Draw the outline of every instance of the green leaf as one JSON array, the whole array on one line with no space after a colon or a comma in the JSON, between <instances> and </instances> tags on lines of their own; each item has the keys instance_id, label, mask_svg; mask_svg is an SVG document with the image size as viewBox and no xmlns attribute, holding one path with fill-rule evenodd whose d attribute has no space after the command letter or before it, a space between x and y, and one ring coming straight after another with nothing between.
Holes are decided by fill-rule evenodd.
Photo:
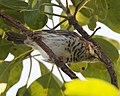
<instances>
[{"instance_id":1,"label":"green leaf","mask_svg":"<svg viewBox=\"0 0 120 96\"><path fill-rule=\"evenodd\" d=\"M34 81L28 88L23 95L26 96L46 96L45 91L41 84L40 84L36 81Z\"/></svg>"},{"instance_id":2,"label":"green leaf","mask_svg":"<svg viewBox=\"0 0 120 96\"><path fill-rule=\"evenodd\" d=\"M5 62L1 62L0 65L0 77L1 77L3 73L9 65L10 62L4 61ZM8 79L7 74L10 74L8 73L6 74L4 75L6 76L2 76L4 77L0 79L0 83L6 83ZM1 79L2 79L2 80L1 81Z\"/></svg>"},{"instance_id":3,"label":"green leaf","mask_svg":"<svg viewBox=\"0 0 120 96\"><path fill-rule=\"evenodd\" d=\"M94 30L94 29L96 26L96 22L99 20L104 21L107 16L108 12L108 6L106 0L91 0L84 6L86 7L83 7L80 11L82 15L88 19L88 22L84 24L87 25L88 25L88 26L90 30ZM78 3L79 2L82 0L78 0L74 1L76 0L71 0L75 7ZM86 21L85 18L82 18L83 21ZM78 24L83 25L81 23ZM82 17L78 18L81 19L81 18Z\"/></svg>"},{"instance_id":4,"label":"green leaf","mask_svg":"<svg viewBox=\"0 0 120 96\"><path fill-rule=\"evenodd\" d=\"M1 66L0 67L3 68L4 66L4 68L1 74L0 75L0 81L1 83L5 83L8 82L8 79L10 75L10 71L18 64L20 64L21 60L22 59L18 60L14 60L13 62L9 62L8 64L8 61L6 66L6 62L3 62L4 63L0 64ZM5 63L5 65L3 64Z\"/></svg>"},{"instance_id":5,"label":"green leaf","mask_svg":"<svg viewBox=\"0 0 120 96\"><path fill-rule=\"evenodd\" d=\"M20 22L24 24L25 23L24 20L24 16L23 12L15 11L17 10L6 9L4 13L15 19L19 20ZM13 26L12 24L8 23L6 24Z\"/></svg>"},{"instance_id":6,"label":"green leaf","mask_svg":"<svg viewBox=\"0 0 120 96\"><path fill-rule=\"evenodd\" d=\"M106 81L110 82L110 78L107 70L102 70L98 68L97 69L94 65L96 64L92 65L94 64L88 64L88 66L86 70L82 72L83 76L87 77L96 78L102 79Z\"/></svg>"},{"instance_id":7,"label":"green leaf","mask_svg":"<svg viewBox=\"0 0 120 96\"><path fill-rule=\"evenodd\" d=\"M4 30L2 29L0 29L0 36L2 36L2 35L4 32ZM2 37L0 37L0 38L1 38Z\"/></svg>"},{"instance_id":8,"label":"green leaf","mask_svg":"<svg viewBox=\"0 0 120 96\"><path fill-rule=\"evenodd\" d=\"M79 63L74 63L68 64L71 69L76 72L81 72L86 70L88 65L87 63L83 62L77 62Z\"/></svg>"},{"instance_id":9,"label":"green leaf","mask_svg":"<svg viewBox=\"0 0 120 96\"><path fill-rule=\"evenodd\" d=\"M86 5L88 7L84 9L88 9L86 10L91 11L90 13L90 15L92 11L92 14L97 15L99 20L104 20L107 16L108 12L108 8L107 1L105 0L93 0L89 1ZM83 11L83 13L84 13L84 12ZM89 13L88 12L88 14L89 14Z\"/></svg>"},{"instance_id":10,"label":"green leaf","mask_svg":"<svg viewBox=\"0 0 120 96\"><path fill-rule=\"evenodd\" d=\"M10 8L15 9L15 10L18 9L26 9L28 5L26 2L19 0L0 0L0 5Z\"/></svg>"},{"instance_id":11,"label":"green leaf","mask_svg":"<svg viewBox=\"0 0 120 96\"><path fill-rule=\"evenodd\" d=\"M40 6L40 9L39 7L40 11L45 12L52 14L53 12L53 7L51 3L51 0L39 0L40 4L39 2ZM52 19L53 16L52 15L48 15L47 13L48 18L51 19ZM50 6L47 6L48 3Z\"/></svg>"},{"instance_id":12,"label":"green leaf","mask_svg":"<svg viewBox=\"0 0 120 96\"><path fill-rule=\"evenodd\" d=\"M0 4L0 9L2 10L9 9L11 9Z\"/></svg>"},{"instance_id":13,"label":"green leaf","mask_svg":"<svg viewBox=\"0 0 120 96\"><path fill-rule=\"evenodd\" d=\"M48 13L51 13L52 15L53 11L53 7L51 6L45 6L45 10L44 11ZM47 15L49 19L52 19L54 17L51 15Z\"/></svg>"},{"instance_id":14,"label":"green leaf","mask_svg":"<svg viewBox=\"0 0 120 96\"><path fill-rule=\"evenodd\" d=\"M1 18L0 19L0 30L1 28L4 32L4 29L6 31L7 30L11 30L13 28L10 26L11 25L6 22Z\"/></svg>"},{"instance_id":15,"label":"green leaf","mask_svg":"<svg viewBox=\"0 0 120 96\"><path fill-rule=\"evenodd\" d=\"M119 7L120 3L119 0L115 1L113 0L92 0L85 5L88 7L84 10L82 10L83 15L85 15L85 16L89 16L89 12L88 11L87 15L86 14L86 12L83 12L87 9L89 11L90 10L95 14L93 15L98 15L98 20L106 25L111 29L116 32L120 33L120 26L119 19L120 15L119 12L120 8ZM89 18L91 17L87 17Z\"/></svg>"},{"instance_id":16,"label":"green leaf","mask_svg":"<svg viewBox=\"0 0 120 96\"><path fill-rule=\"evenodd\" d=\"M20 88L19 89L17 93L17 96L23 96L26 90L27 90L27 86L26 85Z\"/></svg>"},{"instance_id":17,"label":"green leaf","mask_svg":"<svg viewBox=\"0 0 120 96\"><path fill-rule=\"evenodd\" d=\"M79 0L71 0L71 1L75 7L76 5L77 7L77 4L81 1Z\"/></svg>"},{"instance_id":18,"label":"green leaf","mask_svg":"<svg viewBox=\"0 0 120 96\"><path fill-rule=\"evenodd\" d=\"M100 20L100 22L101 22L108 26L109 28L118 33L120 33L120 17L119 19L120 15L120 11L119 13L120 7L119 8L120 3L119 0L113 1L115 0L106 0L108 5L108 14L105 20L104 21Z\"/></svg>"},{"instance_id":19,"label":"green leaf","mask_svg":"<svg viewBox=\"0 0 120 96\"><path fill-rule=\"evenodd\" d=\"M41 75L44 75L50 72L50 71L42 62L38 61L38 62L40 65ZM63 83L53 74L52 74L54 78L61 88L63 85Z\"/></svg>"},{"instance_id":20,"label":"green leaf","mask_svg":"<svg viewBox=\"0 0 120 96\"><path fill-rule=\"evenodd\" d=\"M117 95L119 91L116 87L109 83L99 79L91 78L86 78L86 80L81 80L77 79L72 81L65 84L66 88L65 93L64 91L65 95L66 96L119 96Z\"/></svg>"},{"instance_id":21,"label":"green leaf","mask_svg":"<svg viewBox=\"0 0 120 96\"><path fill-rule=\"evenodd\" d=\"M13 45L11 48L10 53L14 55L15 57L19 56L19 55L24 53L32 49L30 48L32 47L24 46L25 45L21 46L17 46Z\"/></svg>"},{"instance_id":22,"label":"green leaf","mask_svg":"<svg viewBox=\"0 0 120 96\"><path fill-rule=\"evenodd\" d=\"M89 22L88 27L90 30L94 30L95 26L96 28L96 23L98 20L98 16L96 15L94 15L90 17L90 21Z\"/></svg>"},{"instance_id":23,"label":"green leaf","mask_svg":"<svg viewBox=\"0 0 120 96\"><path fill-rule=\"evenodd\" d=\"M8 55L11 48L12 43L11 43L4 39L0 39L0 60L4 60Z\"/></svg>"},{"instance_id":24,"label":"green leaf","mask_svg":"<svg viewBox=\"0 0 120 96\"><path fill-rule=\"evenodd\" d=\"M13 18L17 19L19 21L24 24L25 23L23 17L23 13L22 13L15 10L7 9L3 12ZM20 32L20 30L19 30L13 26L13 25L7 22L1 18L0 19L0 29L1 29L5 32L9 30L13 31L14 32Z\"/></svg>"},{"instance_id":25,"label":"green leaf","mask_svg":"<svg viewBox=\"0 0 120 96\"><path fill-rule=\"evenodd\" d=\"M95 38L100 38L104 39L108 41L113 45L119 50L120 50L120 46L119 42L113 39L102 36L94 35Z\"/></svg>"},{"instance_id":26,"label":"green leaf","mask_svg":"<svg viewBox=\"0 0 120 96\"><path fill-rule=\"evenodd\" d=\"M102 21L107 17L108 12L108 8L107 1L105 0L96 0L95 4L96 3L97 10L97 14L99 18L99 20L103 20Z\"/></svg>"},{"instance_id":27,"label":"green leaf","mask_svg":"<svg viewBox=\"0 0 120 96\"><path fill-rule=\"evenodd\" d=\"M10 88L19 81L21 74L23 66L21 62L18 63L20 64L16 64L16 66L11 69L8 80L7 87L5 91L7 92L9 88Z\"/></svg>"},{"instance_id":28,"label":"green leaf","mask_svg":"<svg viewBox=\"0 0 120 96\"><path fill-rule=\"evenodd\" d=\"M119 56L118 50L109 42L107 40L100 38L93 38L102 48L103 50L108 56L112 61L116 62Z\"/></svg>"},{"instance_id":29,"label":"green leaf","mask_svg":"<svg viewBox=\"0 0 120 96\"><path fill-rule=\"evenodd\" d=\"M42 77L39 78L30 85L28 89L27 88L26 86L23 87L18 90L17 95L18 96L24 96L22 95L27 96L47 96L45 95L50 96L52 96L49 94L55 94L51 92L52 90L48 88L47 89L47 85L49 82L50 79L50 86L53 87L55 86L52 84L51 86L51 81L53 84L54 81L56 85L54 85L59 87L59 88L63 85L56 76L54 76L44 64L38 61L39 62L41 71ZM49 90L50 93L48 93ZM51 78L52 75L52 80ZM45 86L44 84L45 82ZM62 96L61 94L60 96ZM55 89L56 91L56 88Z\"/></svg>"},{"instance_id":30,"label":"green leaf","mask_svg":"<svg viewBox=\"0 0 120 96\"><path fill-rule=\"evenodd\" d=\"M52 72L48 73L39 78L31 84L25 93L24 96L63 96L63 95L62 91L60 87L56 81L51 73Z\"/></svg>"},{"instance_id":31,"label":"green leaf","mask_svg":"<svg viewBox=\"0 0 120 96\"><path fill-rule=\"evenodd\" d=\"M62 96L62 91L59 85L56 81L56 80L52 74L51 73L51 72L43 76L39 79L37 81L46 89L47 87L47 92L48 96L53 96L54 93L54 96Z\"/></svg>"},{"instance_id":32,"label":"green leaf","mask_svg":"<svg viewBox=\"0 0 120 96\"><path fill-rule=\"evenodd\" d=\"M24 19L27 25L31 28L36 30L39 29L43 28L46 24L48 19L46 15L44 14L42 14L38 11L25 11L24 14Z\"/></svg>"},{"instance_id":33,"label":"green leaf","mask_svg":"<svg viewBox=\"0 0 120 96\"><path fill-rule=\"evenodd\" d=\"M85 25L89 23L89 18L88 18L85 16L80 12L79 11L76 15L76 18L78 22L81 26ZM64 22L64 23L60 25L61 29L66 29L70 26L69 25L68 21ZM73 6L69 6L71 13L73 14L75 10L75 7ZM61 15L65 15L64 11L63 13L62 11ZM60 18L60 21L64 20L62 19L64 18ZM75 29L73 28L72 26L71 30Z\"/></svg>"},{"instance_id":34,"label":"green leaf","mask_svg":"<svg viewBox=\"0 0 120 96\"><path fill-rule=\"evenodd\" d=\"M33 0L32 4L32 8L34 8L38 1L39 0Z\"/></svg>"},{"instance_id":35,"label":"green leaf","mask_svg":"<svg viewBox=\"0 0 120 96\"><path fill-rule=\"evenodd\" d=\"M103 62L96 62L94 63L93 63L89 66L92 66L97 69L102 70L106 71L105 70L107 71L106 66Z\"/></svg>"},{"instance_id":36,"label":"green leaf","mask_svg":"<svg viewBox=\"0 0 120 96\"><path fill-rule=\"evenodd\" d=\"M10 71L19 64L22 64L20 63L24 60L22 59L25 59L28 54L30 54L31 50L26 52L22 54L21 54L12 61L8 63L6 64L8 65L3 65L4 63L4 62L0 64L0 66L2 66L1 68L5 67L4 68L0 74L0 82L3 82L1 83L6 82L4 83L8 82L8 79L10 75Z\"/></svg>"},{"instance_id":37,"label":"green leaf","mask_svg":"<svg viewBox=\"0 0 120 96\"><path fill-rule=\"evenodd\" d=\"M43 62L38 61L39 65L40 65L41 75L45 75L47 73L51 71L42 63Z\"/></svg>"}]
</instances>

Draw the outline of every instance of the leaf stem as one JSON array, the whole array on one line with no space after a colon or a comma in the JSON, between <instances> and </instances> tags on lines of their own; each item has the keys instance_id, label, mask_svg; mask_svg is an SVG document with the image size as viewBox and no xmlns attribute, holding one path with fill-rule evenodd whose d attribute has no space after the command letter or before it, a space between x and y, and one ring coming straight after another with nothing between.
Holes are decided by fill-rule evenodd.
<instances>
[{"instance_id":1,"label":"leaf stem","mask_svg":"<svg viewBox=\"0 0 120 96\"><path fill-rule=\"evenodd\" d=\"M32 69L32 57L33 56L29 55L30 60L30 64L29 62L30 66L29 72L26 84L28 85L28 84L30 77Z\"/></svg>"},{"instance_id":2,"label":"leaf stem","mask_svg":"<svg viewBox=\"0 0 120 96\"><path fill-rule=\"evenodd\" d=\"M54 13L44 12L42 12L48 15L52 15L64 18L67 18L67 16L59 15Z\"/></svg>"},{"instance_id":3,"label":"leaf stem","mask_svg":"<svg viewBox=\"0 0 120 96\"><path fill-rule=\"evenodd\" d=\"M51 68L50 74L47 85L47 88L49 88L50 83L52 75L52 72L54 68L54 63L52 66L52 70Z\"/></svg>"},{"instance_id":4,"label":"leaf stem","mask_svg":"<svg viewBox=\"0 0 120 96\"><path fill-rule=\"evenodd\" d=\"M58 70L62 79L64 83L66 82L59 68L57 67Z\"/></svg>"}]
</instances>

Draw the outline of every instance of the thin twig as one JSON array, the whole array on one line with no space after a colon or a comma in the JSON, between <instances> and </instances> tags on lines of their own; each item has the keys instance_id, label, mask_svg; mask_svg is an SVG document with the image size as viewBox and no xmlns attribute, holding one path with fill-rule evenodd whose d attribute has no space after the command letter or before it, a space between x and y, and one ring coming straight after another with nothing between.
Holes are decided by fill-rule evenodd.
<instances>
[{"instance_id":1,"label":"thin twig","mask_svg":"<svg viewBox=\"0 0 120 96\"><path fill-rule=\"evenodd\" d=\"M52 13L47 12L43 12L46 13L44 14L56 16L64 18L67 18L67 16L60 15Z\"/></svg>"},{"instance_id":2,"label":"thin twig","mask_svg":"<svg viewBox=\"0 0 120 96\"><path fill-rule=\"evenodd\" d=\"M98 27L92 34L91 36L90 34L90 38L92 38L99 29L101 29L101 27Z\"/></svg>"},{"instance_id":3,"label":"thin twig","mask_svg":"<svg viewBox=\"0 0 120 96\"><path fill-rule=\"evenodd\" d=\"M66 5L67 13L70 13L68 2L68 0L66 0Z\"/></svg>"},{"instance_id":4,"label":"thin twig","mask_svg":"<svg viewBox=\"0 0 120 96\"><path fill-rule=\"evenodd\" d=\"M57 67L58 70L62 79L64 83L66 82L59 68Z\"/></svg>"},{"instance_id":5,"label":"thin twig","mask_svg":"<svg viewBox=\"0 0 120 96\"><path fill-rule=\"evenodd\" d=\"M49 29L51 30L53 29L48 26L49 25L44 25Z\"/></svg>"},{"instance_id":6,"label":"thin twig","mask_svg":"<svg viewBox=\"0 0 120 96\"><path fill-rule=\"evenodd\" d=\"M52 28L52 30L56 29L58 27L66 21L67 21L67 19L63 19L62 21Z\"/></svg>"},{"instance_id":7,"label":"thin twig","mask_svg":"<svg viewBox=\"0 0 120 96\"><path fill-rule=\"evenodd\" d=\"M51 80L52 74L52 72L54 68L54 64L53 63L50 73L47 84L47 88L49 88Z\"/></svg>"},{"instance_id":8,"label":"thin twig","mask_svg":"<svg viewBox=\"0 0 120 96\"><path fill-rule=\"evenodd\" d=\"M26 84L28 85L28 84L30 77L32 69L32 59L31 55L29 55L30 61L30 67L28 76Z\"/></svg>"},{"instance_id":9,"label":"thin twig","mask_svg":"<svg viewBox=\"0 0 120 96\"><path fill-rule=\"evenodd\" d=\"M77 13L80 5L84 0L82 0L80 1L79 2L75 8L74 17Z\"/></svg>"},{"instance_id":10,"label":"thin twig","mask_svg":"<svg viewBox=\"0 0 120 96\"><path fill-rule=\"evenodd\" d=\"M62 3L60 0L56 0L56 2L60 5L58 6L62 6L61 7L66 14L68 10L66 8Z\"/></svg>"}]
</instances>

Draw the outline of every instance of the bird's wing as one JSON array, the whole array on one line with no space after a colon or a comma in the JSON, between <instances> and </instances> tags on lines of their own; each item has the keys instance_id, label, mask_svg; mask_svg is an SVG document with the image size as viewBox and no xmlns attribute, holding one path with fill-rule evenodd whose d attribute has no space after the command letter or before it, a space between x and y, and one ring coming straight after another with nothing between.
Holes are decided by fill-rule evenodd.
<instances>
[{"instance_id":1,"label":"bird's wing","mask_svg":"<svg viewBox=\"0 0 120 96\"><path fill-rule=\"evenodd\" d=\"M40 31L33 32L36 34L42 33L41 34L45 32L50 33L48 34L52 34L63 35L67 37L67 36L71 36L75 38L83 39L79 34L74 31L66 30L44 30Z\"/></svg>"},{"instance_id":2,"label":"bird's wing","mask_svg":"<svg viewBox=\"0 0 120 96\"><path fill-rule=\"evenodd\" d=\"M23 34L13 32L9 31L10 32L6 32L7 38L8 41L12 41L16 44L19 45L20 44L24 44L24 40L28 39L26 38L28 37Z\"/></svg>"}]
</instances>

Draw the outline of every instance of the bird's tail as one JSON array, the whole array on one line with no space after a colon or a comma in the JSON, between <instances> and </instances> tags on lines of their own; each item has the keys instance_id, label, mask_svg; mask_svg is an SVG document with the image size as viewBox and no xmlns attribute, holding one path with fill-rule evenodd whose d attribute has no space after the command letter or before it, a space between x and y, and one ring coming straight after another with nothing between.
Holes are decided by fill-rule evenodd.
<instances>
[{"instance_id":1,"label":"bird's tail","mask_svg":"<svg viewBox=\"0 0 120 96\"><path fill-rule=\"evenodd\" d=\"M7 38L8 41L12 41L16 44L19 45L20 44L24 44L24 40L28 39L26 38L28 37L23 34L12 32L6 32Z\"/></svg>"}]
</instances>

